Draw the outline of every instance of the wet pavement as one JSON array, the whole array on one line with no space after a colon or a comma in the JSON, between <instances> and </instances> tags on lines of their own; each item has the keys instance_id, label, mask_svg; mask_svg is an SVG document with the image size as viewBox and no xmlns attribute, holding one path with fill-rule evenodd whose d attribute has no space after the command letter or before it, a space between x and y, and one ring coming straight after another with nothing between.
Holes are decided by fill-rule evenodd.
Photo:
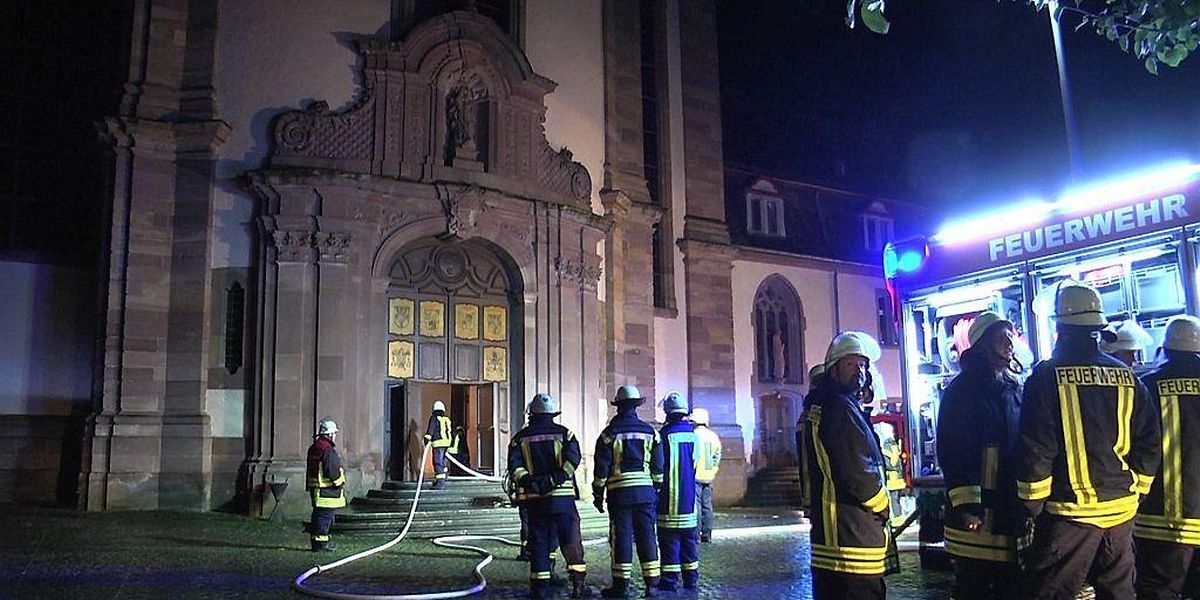
<instances>
[{"instance_id":1,"label":"wet pavement","mask_svg":"<svg viewBox=\"0 0 1200 600\"><path fill-rule=\"evenodd\" d=\"M5 507L7 538L0 548L0 599L168 598L172 600L220 598L305 598L288 587L295 576L318 563L298 522L274 523L218 513L144 512L81 513L63 510ZM741 598L811 598L811 581L808 569L808 534L785 518L772 522L741 514L726 517L718 523L739 527L762 524L776 527L719 531L714 542L703 546L699 594L670 594L662 597ZM471 571L479 559L461 551L436 547L426 540L407 540L391 549L310 580L312 587L330 591L375 594L416 593L471 586ZM948 599L951 579L946 573L919 570L914 552L902 553L902 573L888 577L889 599ZM528 565L514 560L515 548L487 542L478 544L496 551L497 560L484 571L490 585L481 598L514 598L526 596ZM384 542L388 537L343 535L334 539L339 552L319 555L325 563ZM608 584L609 554L606 542L586 548L590 584Z\"/></svg>"}]
</instances>

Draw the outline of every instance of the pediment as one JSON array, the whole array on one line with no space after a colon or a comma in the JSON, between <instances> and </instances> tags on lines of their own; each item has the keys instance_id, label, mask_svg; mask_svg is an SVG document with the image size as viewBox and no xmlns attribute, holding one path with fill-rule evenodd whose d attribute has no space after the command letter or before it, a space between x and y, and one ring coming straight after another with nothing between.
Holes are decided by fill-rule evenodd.
<instances>
[{"instance_id":1,"label":"pediment","mask_svg":"<svg viewBox=\"0 0 1200 600\"><path fill-rule=\"evenodd\" d=\"M413 181L462 183L500 191L516 196L581 207L589 206L593 181L587 171L566 148L556 150L549 145L544 132L545 98L557 85L534 72L525 54L490 20L467 10L435 17L414 29L403 41L362 40L357 47L363 58L362 84L356 104L343 111L331 111L325 102L316 102L305 109L279 114L273 126L270 168L313 168L376 175Z\"/></svg>"}]
</instances>

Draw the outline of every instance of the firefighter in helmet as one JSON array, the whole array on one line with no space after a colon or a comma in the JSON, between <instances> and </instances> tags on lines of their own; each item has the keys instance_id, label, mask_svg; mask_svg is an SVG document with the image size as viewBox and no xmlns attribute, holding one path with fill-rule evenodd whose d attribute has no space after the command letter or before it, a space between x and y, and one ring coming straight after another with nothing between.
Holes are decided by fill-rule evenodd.
<instances>
[{"instance_id":1,"label":"firefighter in helmet","mask_svg":"<svg viewBox=\"0 0 1200 600\"><path fill-rule=\"evenodd\" d=\"M706 543L711 541L713 525L713 505L712 484L718 472L721 460L722 446L720 438L709 426L710 420L708 410L696 407L692 412L690 420L694 425L700 448L700 459L696 469L696 492L700 506L700 541Z\"/></svg>"},{"instance_id":2,"label":"firefighter in helmet","mask_svg":"<svg viewBox=\"0 0 1200 600\"><path fill-rule=\"evenodd\" d=\"M667 420L658 433L658 443L663 450L663 483L658 496L657 516L658 538L661 555L662 576L658 587L666 592L678 590L681 574L684 589L696 590L699 574L699 508L696 483L697 466L700 462L700 444L693 423L686 419L689 412L687 400L677 392L670 392L662 403Z\"/></svg>"},{"instance_id":3,"label":"firefighter in helmet","mask_svg":"<svg viewBox=\"0 0 1200 600\"><path fill-rule=\"evenodd\" d=\"M1115 339L1111 340L1102 339L1100 346L1103 351L1117 358L1131 368L1138 370L1143 362L1146 350L1154 344L1153 338L1133 319L1124 322L1115 331Z\"/></svg>"},{"instance_id":4,"label":"firefighter in helmet","mask_svg":"<svg viewBox=\"0 0 1200 600\"><path fill-rule=\"evenodd\" d=\"M1026 530L1025 510L1016 497L1015 461L1017 448L1021 389L1017 377L1020 368L1014 365L1015 326L997 313L989 311L979 315L968 329L969 347L960 356L961 371L949 384L942 396L938 419L937 452L948 492L945 532L947 553L954 557L956 573L953 597L962 600L998 600L1010 596L1008 587L1017 579L1019 540Z\"/></svg>"},{"instance_id":5,"label":"firefighter in helmet","mask_svg":"<svg viewBox=\"0 0 1200 600\"><path fill-rule=\"evenodd\" d=\"M886 591L883 576L895 559L889 528L889 500L884 478L884 463L872 429L859 406L858 396L866 385L871 363L880 359L881 350L877 342L866 333L850 331L838 334L831 343L825 357L825 373L815 383L806 400L801 436L807 468L812 517L811 544L814 600L885 598Z\"/></svg>"},{"instance_id":6,"label":"firefighter in helmet","mask_svg":"<svg viewBox=\"0 0 1200 600\"><path fill-rule=\"evenodd\" d=\"M578 440L570 430L553 421L559 413L558 402L547 394L537 394L529 405L529 423L513 436L509 447L508 464L511 479L517 483L516 502L525 507L528 520L531 595L534 599L551 597L552 555L556 547L560 547L566 561L571 587L571 598L580 598L586 591L586 566L580 530L580 518L575 504L578 494L574 474L581 461L581 450Z\"/></svg>"},{"instance_id":7,"label":"firefighter in helmet","mask_svg":"<svg viewBox=\"0 0 1200 600\"><path fill-rule=\"evenodd\" d=\"M341 459L335 447L335 439L339 430L336 423L333 419L326 417L319 422L317 435L307 451L306 488L310 493L313 510L309 525L311 548L312 552L321 552L332 551L330 530L334 521L336 510L346 505L343 487L346 481Z\"/></svg>"},{"instance_id":8,"label":"firefighter in helmet","mask_svg":"<svg viewBox=\"0 0 1200 600\"><path fill-rule=\"evenodd\" d=\"M1107 325L1099 293L1089 285L1060 286L1055 298L1056 341L1052 357L1036 366L1025 385L1019 422L1020 434L1017 469L1017 491L1030 516L1036 518L1033 541L1025 560L1027 599L1071 599L1090 575L1099 598L1132 598L1134 594L1133 521L1141 495L1148 493L1163 452L1159 418L1148 392L1127 365L1100 351L1096 337Z\"/></svg>"},{"instance_id":9,"label":"firefighter in helmet","mask_svg":"<svg viewBox=\"0 0 1200 600\"><path fill-rule=\"evenodd\" d=\"M432 455L435 477L432 489L440 489L445 487L448 473L446 455L452 443L453 431L451 420L446 414L446 407L440 399L434 402L432 411L424 438L425 442L432 446Z\"/></svg>"},{"instance_id":10,"label":"firefighter in helmet","mask_svg":"<svg viewBox=\"0 0 1200 600\"><path fill-rule=\"evenodd\" d=\"M1177 599L1182 593L1189 566L1200 542L1200 320L1192 316L1177 316L1168 321L1163 344L1164 362L1142 378L1161 415L1163 457L1161 467L1155 477L1148 496L1140 505L1134 531L1136 547L1136 590L1138 600Z\"/></svg>"},{"instance_id":11,"label":"firefighter in helmet","mask_svg":"<svg viewBox=\"0 0 1200 600\"><path fill-rule=\"evenodd\" d=\"M643 402L642 394L635 386L627 385L619 388L612 403L617 406L617 413L602 432L596 443L593 485L594 504L599 511L604 512L606 493L610 520L610 543L612 547L612 585L601 593L605 598L624 597L629 593L632 574L633 549L636 545L647 595L654 595L660 579L661 569L655 528L657 493L663 481L663 451L653 428L638 417L636 410Z\"/></svg>"}]
</instances>

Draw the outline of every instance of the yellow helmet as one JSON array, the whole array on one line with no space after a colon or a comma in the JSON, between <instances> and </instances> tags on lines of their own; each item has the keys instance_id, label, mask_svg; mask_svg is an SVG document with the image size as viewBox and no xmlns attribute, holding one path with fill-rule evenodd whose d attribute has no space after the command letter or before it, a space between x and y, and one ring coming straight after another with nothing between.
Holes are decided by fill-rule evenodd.
<instances>
[{"instance_id":1,"label":"yellow helmet","mask_svg":"<svg viewBox=\"0 0 1200 600\"><path fill-rule=\"evenodd\" d=\"M1060 286L1055 299L1055 317L1057 322L1061 324L1102 328L1108 324L1104 314L1102 302L1099 292L1091 286L1082 284Z\"/></svg>"},{"instance_id":2,"label":"yellow helmet","mask_svg":"<svg viewBox=\"0 0 1200 600\"><path fill-rule=\"evenodd\" d=\"M999 313L992 311L985 311L977 316L968 329L968 340L969 346L974 347L990 328L995 325L1003 325L1011 330L1015 329L1013 323L1002 317Z\"/></svg>"}]
</instances>

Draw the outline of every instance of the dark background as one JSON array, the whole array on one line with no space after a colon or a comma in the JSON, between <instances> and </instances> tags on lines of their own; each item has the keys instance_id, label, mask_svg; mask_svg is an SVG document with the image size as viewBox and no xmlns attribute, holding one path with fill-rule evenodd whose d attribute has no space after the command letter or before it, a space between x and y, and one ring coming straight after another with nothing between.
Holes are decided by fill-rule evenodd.
<instances>
[{"instance_id":1,"label":"dark background","mask_svg":"<svg viewBox=\"0 0 1200 600\"><path fill-rule=\"evenodd\" d=\"M1036 12L1022 0L892 0L886 7L892 30L886 35L875 35L860 24L853 31L844 24L846 0L718 0L725 162L785 177L889 196L935 207L945 216L1034 195L1052 198L1072 183L1053 43L1047 12ZM1191 56L1178 68L1160 67L1159 76L1148 73L1140 61L1089 29L1075 31L1078 17L1064 16L1063 35L1078 127L1081 161L1076 181L1087 182L1177 159L1200 161L1200 56Z\"/></svg>"}]
</instances>

